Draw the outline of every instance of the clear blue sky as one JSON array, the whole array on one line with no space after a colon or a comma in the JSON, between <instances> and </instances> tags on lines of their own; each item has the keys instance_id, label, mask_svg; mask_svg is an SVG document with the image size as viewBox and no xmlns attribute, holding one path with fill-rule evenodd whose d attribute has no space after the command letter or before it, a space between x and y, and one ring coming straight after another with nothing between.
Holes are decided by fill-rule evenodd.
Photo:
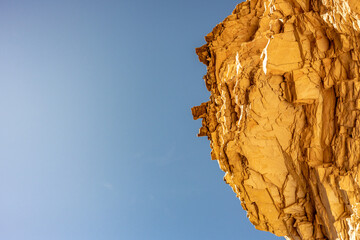
<instances>
[{"instance_id":1,"label":"clear blue sky","mask_svg":"<svg viewBox=\"0 0 360 240\"><path fill-rule=\"evenodd\" d=\"M5 240L199 240L279 239L270 234L258 231L250 224L235 194L222 180L223 175L216 161L211 161L208 139L195 137L202 122L192 120L190 108L208 100L209 95L202 80L207 68L197 60L194 49L204 44L204 36L230 13L239 1L199 0L168 1L162 0L144 1L78 0L1 0L0 5L0 181L0 239Z\"/></svg>"}]
</instances>

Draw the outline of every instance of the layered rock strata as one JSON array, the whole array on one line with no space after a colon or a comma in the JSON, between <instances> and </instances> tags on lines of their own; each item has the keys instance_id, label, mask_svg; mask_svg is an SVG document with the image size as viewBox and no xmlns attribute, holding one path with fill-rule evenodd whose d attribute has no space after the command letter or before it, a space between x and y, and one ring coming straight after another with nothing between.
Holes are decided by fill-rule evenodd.
<instances>
[{"instance_id":1,"label":"layered rock strata","mask_svg":"<svg viewBox=\"0 0 360 240\"><path fill-rule=\"evenodd\" d=\"M248 217L257 229L271 232L279 236L285 236L289 239L360 239L360 81L359 77L360 43L360 3L355 0L249 0L237 5L233 13L217 26L205 38L207 43L196 50L201 62L207 65L207 73L204 78L207 88L211 93L210 100L192 109L194 119L203 118L199 136L207 136L211 142L211 158L218 161L221 169L225 172L224 180L229 184L240 199L243 208L247 211Z\"/></svg>"}]
</instances>

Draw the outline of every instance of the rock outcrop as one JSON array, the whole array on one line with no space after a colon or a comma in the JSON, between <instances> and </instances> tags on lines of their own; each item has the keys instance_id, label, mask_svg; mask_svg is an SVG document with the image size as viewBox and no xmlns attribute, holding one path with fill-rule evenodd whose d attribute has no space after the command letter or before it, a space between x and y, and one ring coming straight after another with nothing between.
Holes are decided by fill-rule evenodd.
<instances>
[{"instance_id":1,"label":"rock outcrop","mask_svg":"<svg viewBox=\"0 0 360 240\"><path fill-rule=\"evenodd\" d=\"M207 73L204 78L207 88L211 93L210 101L192 109L194 119L203 118L199 136L207 136L211 142L211 158L218 161L221 169L225 172L224 179L240 199L243 208L247 211L249 220L259 229L292 239L360 239L360 80L359 76L360 58L360 2L356 0L249 0L238 5L230 16L217 26L205 38L208 43L196 50L201 62L207 65Z\"/></svg>"}]
</instances>

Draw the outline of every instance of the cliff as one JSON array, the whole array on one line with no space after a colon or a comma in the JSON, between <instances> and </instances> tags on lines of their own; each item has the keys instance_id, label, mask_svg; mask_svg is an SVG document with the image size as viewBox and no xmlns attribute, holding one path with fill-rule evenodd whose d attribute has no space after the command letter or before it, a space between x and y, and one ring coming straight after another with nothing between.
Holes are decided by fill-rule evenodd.
<instances>
[{"instance_id":1,"label":"cliff","mask_svg":"<svg viewBox=\"0 0 360 240\"><path fill-rule=\"evenodd\" d=\"M207 73L204 77L207 89L211 92L210 100L192 109L194 119L203 118L199 136L207 136L211 142L211 158L218 161L221 169L225 172L224 180L231 186L247 212L249 220L259 229L292 239L360 239L360 81L359 77L360 23L360 3L356 0L249 0L236 6L232 14L214 28L205 38L208 43L196 50L201 62L207 65Z\"/></svg>"}]
</instances>

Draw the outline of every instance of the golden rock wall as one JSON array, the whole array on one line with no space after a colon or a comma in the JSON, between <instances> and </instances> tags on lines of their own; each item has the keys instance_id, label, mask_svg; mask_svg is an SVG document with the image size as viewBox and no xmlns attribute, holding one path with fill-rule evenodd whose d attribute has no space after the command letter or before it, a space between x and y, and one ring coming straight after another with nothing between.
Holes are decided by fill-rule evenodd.
<instances>
[{"instance_id":1,"label":"golden rock wall","mask_svg":"<svg viewBox=\"0 0 360 240\"><path fill-rule=\"evenodd\" d=\"M238 5L230 16L217 26L205 38L208 43L196 50L201 62L207 65L207 73L204 77L207 89L211 92L210 101L192 109L194 119L203 118L199 136L207 136L211 142L211 158L218 161L221 169L226 173L224 178L239 198L251 221L257 229L271 232L279 236L285 236L289 239L360 239L360 81L359 77L360 43L360 1L354 0L249 0Z\"/></svg>"}]
</instances>

